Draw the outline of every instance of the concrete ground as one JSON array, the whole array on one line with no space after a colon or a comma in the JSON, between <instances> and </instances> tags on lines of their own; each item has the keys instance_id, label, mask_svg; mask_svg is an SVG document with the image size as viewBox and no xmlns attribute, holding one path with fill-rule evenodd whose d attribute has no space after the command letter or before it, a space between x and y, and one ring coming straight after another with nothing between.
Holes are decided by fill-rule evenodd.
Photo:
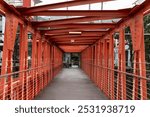
<instances>
[{"instance_id":1,"label":"concrete ground","mask_svg":"<svg viewBox=\"0 0 150 117\"><path fill-rule=\"evenodd\" d=\"M52 83L51 83L34 99L37 100L106 100L109 98L106 98L102 92L90 81L88 77L81 69L77 68L73 68L69 69L70 68L64 68L55 78Z\"/></svg>"}]
</instances>

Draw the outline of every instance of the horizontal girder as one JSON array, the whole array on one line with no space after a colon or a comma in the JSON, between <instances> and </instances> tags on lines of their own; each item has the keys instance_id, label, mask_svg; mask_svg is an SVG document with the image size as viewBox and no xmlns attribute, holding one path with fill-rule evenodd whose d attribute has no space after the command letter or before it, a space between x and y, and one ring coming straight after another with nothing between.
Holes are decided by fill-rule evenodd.
<instances>
[{"instance_id":1,"label":"horizontal girder","mask_svg":"<svg viewBox=\"0 0 150 117\"><path fill-rule=\"evenodd\" d=\"M95 43L93 42L94 43L90 42L76 42L72 43L70 42L67 42L63 43L57 43L55 44L62 45L91 45Z\"/></svg>"},{"instance_id":2,"label":"horizontal girder","mask_svg":"<svg viewBox=\"0 0 150 117\"><path fill-rule=\"evenodd\" d=\"M115 16L111 15L113 16L101 17L102 16L96 17L81 17L75 18L61 19L57 20L45 21L33 21L32 24L36 27L43 27L46 26L44 27L55 25L65 24L72 23L87 22L98 20L108 20L118 18L120 18Z\"/></svg>"},{"instance_id":3,"label":"horizontal girder","mask_svg":"<svg viewBox=\"0 0 150 117\"><path fill-rule=\"evenodd\" d=\"M71 25L67 24L69 25L62 25L63 27L67 27L65 28L52 29L44 30L46 29L42 30L44 29L38 29L42 31L42 33L59 33L66 32L70 33L68 32L79 31L83 31L87 30L92 31L96 31L97 29L101 30L99 29L105 29L114 28L115 26L115 24L113 23L104 23L100 24L79 24L75 25L77 24ZM90 26L90 30L89 28Z\"/></svg>"},{"instance_id":4,"label":"horizontal girder","mask_svg":"<svg viewBox=\"0 0 150 117\"><path fill-rule=\"evenodd\" d=\"M75 34L73 35L87 36L100 36L106 33L108 31L81 31L81 34ZM70 36L74 34L69 34L69 32L64 32L62 33L57 33L59 34L55 33L50 33L46 34L48 33L44 34L47 36L54 37L57 36L55 37L59 36L57 37Z\"/></svg>"},{"instance_id":5,"label":"horizontal girder","mask_svg":"<svg viewBox=\"0 0 150 117\"><path fill-rule=\"evenodd\" d=\"M66 46L67 45L63 46L64 45L58 47L60 48L65 52L80 52L84 50L84 49L88 47L86 44L85 46L83 45L79 46L81 45L76 45L68 46L70 45Z\"/></svg>"},{"instance_id":6,"label":"horizontal girder","mask_svg":"<svg viewBox=\"0 0 150 117\"><path fill-rule=\"evenodd\" d=\"M111 28L115 26L115 23L91 23L93 24L89 23L71 23L69 24L56 25L52 25L42 26L44 27L57 28L84 28L88 27L89 29L89 27L96 28Z\"/></svg>"},{"instance_id":7,"label":"horizontal girder","mask_svg":"<svg viewBox=\"0 0 150 117\"><path fill-rule=\"evenodd\" d=\"M73 34L69 35L69 34L64 35L50 36L52 38L66 38L79 37L87 37L85 36L92 37L99 37L103 35L104 34L106 33L99 33L101 34L95 33L97 34L92 33L94 34L90 33L92 34L83 34L85 35L81 34Z\"/></svg>"},{"instance_id":8,"label":"horizontal girder","mask_svg":"<svg viewBox=\"0 0 150 117\"><path fill-rule=\"evenodd\" d=\"M66 28L62 29L64 28L61 29L49 30L42 30L42 33L46 34L47 32L47 34L60 33L67 33L72 32L76 32L80 31L78 32L83 31L98 31L105 30L105 29L93 28L91 27L90 29L85 27L86 28ZM112 28L113 28L113 27L112 26ZM106 30L106 31L107 31L108 30Z\"/></svg>"},{"instance_id":9,"label":"horizontal girder","mask_svg":"<svg viewBox=\"0 0 150 117\"><path fill-rule=\"evenodd\" d=\"M87 45L88 46L93 44L95 43L66 43L62 44L56 44L59 46L86 46Z\"/></svg>"},{"instance_id":10,"label":"horizontal girder","mask_svg":"<svg viewBox=\"0 0 150 117\"><path fill-rule=\"evenodd\" d=\"M120 10L50 10L37 12L31 13L27 13L23 15L28 16L96 16L107 17L109 16L120 17L120 18L128 16L128 15L130 11L130 9L124 9Z\"/></svg>"},{"instance_id":11,"label":"horizontal girder","mask_svg":"<svg viewBox=\"0 0 150 117\"><path fill-rule=\"evenodd\" d=\"M73 1L69 1L57 3L44 5L40 6L36 6L28 8L18 8L18 10L25 14L33 13L34 12L38 12L50 9L53 9L66 7L75 6L87 4L93 3L104 2L109 1L113 1L111 0L75 0Z\"/></svg>"},{"instance_id":12,"label":"horizontal girder","mask_svg":"<svg viewBox=\"0 0 150 117\"><path fill-rule=\"evenodd\" d=\"M91 37L87 36L84 37L79 36L75 37L70 37L58 38L49 38L52 40L62 40L75 39L81 39L85 40L92 39L99 39L100 37L95 36Z\"/></svg>"}]
</instances>

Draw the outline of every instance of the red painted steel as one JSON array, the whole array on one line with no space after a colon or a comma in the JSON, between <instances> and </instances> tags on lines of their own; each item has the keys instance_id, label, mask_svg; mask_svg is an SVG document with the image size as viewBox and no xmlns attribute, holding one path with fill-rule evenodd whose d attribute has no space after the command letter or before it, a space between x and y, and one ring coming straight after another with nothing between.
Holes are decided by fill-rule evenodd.
<instances>
[{"instance_id":1,"label":"red painted steel","mask_svg":"<svg viewBox=\"0 0 150 117\"><path fill-rule=\"evenodd\" d=\"M89 36L82 37L78 36L76 37L69 37L71 38L68 37L64 38L66 37L60 38L49 38L51 39L55 39L53 40L58 41L62 40L62 41L74 39L75 40L87 40L87 41L91 39L94 39L92 40L97 39L100 37L93 36L89 37Z\"/></svg>"},{"instance_id":2,"label":"red painted steel","mask_svg":"<svg viewBox=\"0 0 150 117\"><path fill-rule=\"evenodd\" d=\"M150 80L146 76L145 46L144 43L144 29L143 16L149 13L150 5L149 0L147 0L142 4L131 9L111 11L66 11L54 11L56 10L45 11L49 9L60 8L68 6L72 6L81 5L89 3L95 3L103 1L110 1L108 0L78 0L34 7L30 7L30 0L24 0L24 6L30 8L17 8L10 6L2 0L0 2L0 14L6 17L6 24L5 28L3 52L2 61L0 81L0 99L19 100L25 100L34 99L35 96L39 94L41 90L47 86L57 74L61 70L63 61L62 60L63 52L81 52L81 68L89 75L91 80L96 84L99 89L103 91L105 95L111 99L125 100L128 99L141 99L146 100L150 94L147 85ZM133 72L129 74L126 70L125 37L125 28L130 27L134 54ZM26 16L35 15L61 15L59 14L67 16L83 16L85 17L72 18L50 21L31 21L32 18ZM19 54L18 70L14 72L13 64L17 61L13 59L14 47L17 36L18 26L20 27L19 42L20 40L19 49L20 56ZM118 66L114 65L114 34L119 31L118 60ZM88 21L112 19L114 18L123 18L118 23L92 23ZM32 55L31 60L28 59L28 32L32 32ZM81 32L80 34L72 35L68 32ZM38 29L49 27L54 29ZM70 41L74 39L74 43Z\"/></svg>"},{"instance_id":3,"label":"red painted steel","mask_svg":"<svg viewBox=\"0 0 150 117\"><path fill-rule=\"evenodd\" d=\"M80 46L82 45L78 46L70 46L72 45L68 46L64 45L65 46L58 46L65 52L78 52L78 53L82 51L89 46L85 45Z\"/></svg>"},{"instance_id":4,"label":"red painted steel","mask_svg":"<svg viewBox=\"0 0 150 117\"><path fill-rule=\"evenodd\" d=\"M99 28L111 28L115 26L115 23L96 23L92 24L86 23L69 23L71 24L66 24L62 25L64 24L60 25L47 25L42 27L45 27L58 28L83 28L86 27L84 28L88 27ZM43 26L39 26L41 27Z\"/></svg>"},{"instance_id":5,"label":"red painted steel","mask_svg":"<svg viewBox=\"0 0 150 117\"><path fill-rule=\"evenodd\" d=\"M31 7L31 0L23 0L23 7Z\"/></svg>"},{"instance_id":6,"label":"red painted steel","mask_svg":"<svg viewBox=\"0 0 150 117\"><path fill-rule=\"evenodd\" d=\"M104 35L107 31L81 31L81 33L77 34L70 34L67 32L65 32L57 34L55 33L45 34L45 36L49 36L53 38L57 37L61 38L62 37L75 36L82 36L80 37L85 36L100 36Z\"/></svg>"},{"instance_id":7,"label":"red painted steel","mask_svg":"<svg viewBox=\"0 0 150 117\"><path fill-rule=\"evenodd\" d=\"M105 18L106 16L106 18L111 16L112 18L115 17L120 17L120 18L128 16L129 13L131 9L123 9L119 10L89 10L91 11L87 10L49 10L36 12L30 13L23 13L23 15L28 16L100 16Z\"/></svg>"},{"instance_id":8,"label":"red painted steel","mask_svg":"<svg viewBox=\"0 0 150 117\"><path fill-rule=\"evenodd\" d=\"M105 17L107 16L103 17L99 16L100 17L86 17L88 16L84 17L79 17L64 19L55 20L47 21L32 21L32 22L35 27L40 27L40 26L44 27L45 25L45 27L55 25L53 26L58 25L72 23L76 23L87 22L99 20L107 20L119 18L121 17L115 17L112 15L113 16L109 16Z\"/></svg>"}]
</instances>

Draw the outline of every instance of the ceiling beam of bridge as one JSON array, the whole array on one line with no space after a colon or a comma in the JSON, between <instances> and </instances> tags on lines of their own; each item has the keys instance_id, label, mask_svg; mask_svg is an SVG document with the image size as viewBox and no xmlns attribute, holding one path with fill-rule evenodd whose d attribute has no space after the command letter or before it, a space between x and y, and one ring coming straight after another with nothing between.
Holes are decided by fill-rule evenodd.
<instances>
[{"instance_id":1,"label":"ceiling beam of bridge","mask_svg":"<svg viewBox=\"0 0 150 117\"><path fill-rule=\"evenodd\" d=\"M55 44L62 45L91 45L95 42L76 42L72 43L70 42L66 42L64 43L57 43Z\"/></svg>"},{"instance_id":2,"label":"ceiling beam of bridge","mask_svg":"<svg viewBox=\"0 0 150 117\"><path fill-rule=\"evenodd\" d=\"M61 29L49 30L41 30L42 35L43 34L47 34L45 33L49 34L54 33L62 33L67 32L67 33L71 32L75 32L88 31L101 31L106 29L94 28L96 27L92 28L93 27L88 28L90 27L86 27L84 28L66 28L62 29L64 28ZM107 28L111 28L110 27L107 27ZM113 28L115 27L111 27L112 28ZM106 31L107 31L108 30L106 30Z\"/></svg>"},{"instance_id":3,"label":"ceiling beam of bridge","mask_svg":"<svg viewBox=\"0 0 150 117\"><path fill-rule=\"evenodd\" d=\"M73 36L71 35L71 36L70 35L66 35L66 36L54 36L50 38L53 38L53 39L61 39L61 38L76 38L76 37L83 37L84 38L84 37L87 37L87 36L81 36L80 35L78 36L78 35L74 35ZM100 36L97 36L97 35L96 36L88 36L88 37L97 37L97 38L100 37ZM101 36L102 36L102 35Z\"/></svg>"},{"instance_id":4,"label":"ceiling beam of bridge","mask_svg":"<svg viewBox=\"0 0 150 117\"><path fill-rule=\"evenodd\" d=\"M68 24L56 25L52 25L42 26L44 27L57 28L84 28L89 27L87 28L91 27L90 28L92 27L92 29L95 28L112 28L117 24L115 23L70 23L72 24Z\"/></svg>"},{"instance_id":5,"label":"ceiling beam of bridge","mask_svg":"<svg viewBox=\"0 0 150 117\"><path fill-rule=\"evenodd\" d=\"M72 43L68 41L69 42L58 42L56 43L60 45L61 44L91 44L95 42L96 41L88 42L74 42Z\"/></svg>"},{"instance_id":6,"label":"ceiling beam of bridge","mask_svg":"<svg viewBox=\"0 0 150 117\"><path fill-rule=\"evenodd\" d=\"M89 35L78 35L78 34L74 34L74 35L59 35L59 36L50 36L51 38L72 38L72 37L87 37L88 36L88 37L99 37L102 36L103 34L96 34L94 35L94 34L89 34ZM104 33L105 34L105 33Z\"/></svg>"},{"instance_id":7,"label":"ceiling beam of bridge","mask_svg":"<svg viewBox=\"0 0 150 117\"><path fill-rule=\"evenodd\" d=\"M39 26L37 26L43 28L44 27L57 28L72 28L76 27L74 28L85 27L90 27L88 26L93 27L112 27L116 25L116 23L70 23L68 24L53 25L49 25L51 24L44 26L46 25L42 26L43 25Z\"/></svg>"},{"instance_id":8,"label":"ceiling beam of bridge","mask_svg":"<svg viewBox=\"0 0 150 117\"><path fill-rule=\"evenodd\" d=\"M78 38L74 39L75 38L69 38L65 39L55 40L55 42L64 42L69 41L69 43L72 39L73 40L77 42L81 41L83 42L94 41L95 41L99 38L91 38L85 39L87 38L84 39L80 38L82 39Z\"/></svg>"},{"instance_id":9,"label":"ceiling beam of bridge","mask_svg":"<svg viewBox=\"0 0 150 117\"><path fill-rule=\"evenodd\" d=\"M85 40L79 39L81 40L73 40L76 42L94 42L98 39L91 39ZM61 40L53 41L57 43L60 42L71 42L72 39L67 39L69 40Z\"/></svg>"},{"instance_id":10,"label":"ceiling beam of bridge","mask_svg":"<svg viewBox=\"0 0 150 117\"><path fill-rule=\"evenodd\" d=\"M99 36L103 35L108 31L84 31L86 32L83 31L81 35L82 36Z\"/></svg>"},{"instance_id":11,"label":"ceiling beam of bridge","mask_svg":"<svg viewBox=\"0 0 150 117\"><path fill-rule=\"evenodd\" d=\"M84 46L82 45L86 46L87 45L88 46L93 44L95 43L65 43L63 44L57 44L55 45L62 46Z\"/></svg>"},{"instance_id":12,"label":"ceiling beam of bridge","mask_svg":"<svg viewBox=\"0 0 150 117\"><path fill-rule=\"evenodd\" d=\"M62 45L64 46L59 46L65 53L66 51L69 52L80 52L89 46L86 45L84 46L85 45L79 46L74 45L66 46Z\"/></svg>"},{"instance_id":13,"label":"ceiling beam of bridge","mask_svg":"<svg viewBox=\"0 0 150 117\"><path fill-rule=\"evenodd\" d=\"M44 5L40 6L36 6L28 8L18 8L18 10L21 10L19 11L25 14L33 13L34 12L38 12L50 9L54 9L68 7L82 5L94 3L103 2L112 1L114 0L72 0L74 1L69 1L57 3Z\"/></svg>"},{"instance_id":14,"label":"ceiling beam of bridge","mask_svg":"<svg viewBox=\"0 0 150 117\"><path fill-rule=\"evenodd\" d=\"M99 20L108 20L118 18L120 18L115 16L111 15L113 16L101 17L102 16L96 17L82 17L74 18L62 19L58 20L44 21L32 21L32 24L37 27L43 26L47 26L51 25L49 26L56 25L65 24L72 23L87 22Z\"/></svg>"},{"instance_id":15,"label":"ceiling beam of bridge","mask_svg":"<svg viewBox=\"0 0 150 117\"><path fill-rule=\"evenodd\" d=\"M100 36L106 33L108 31L82 31L80 32L82 33L77 35L83 36ZM68 32L65 32L61 33L57 33L59 34L55 33L48 33L47 35L47 33L44 35L52 37L55 36L59 36L57 37L61 36L59 37L64 36L69 36L74 34L68 34L70 33ZM78 34L75 34L76 35Z\"/></svg>"},{"instance_id":16,"label":"ceiling beam of bridge","mask_svg":"<svg viewBox=\"0 0 150 117\"><path fill-rule=\"evenodd\" d=\"M87 36L88 37L83 37L77 36L79 37L70 37L66 38L68 37L64 38L48 38L51 40L55 41L59 40L57 41L62 40L71 40L69 39L78 40L89 40L87 39L91 40L89 39L97 40L101 38L99 37L94 37L96 36L91 37Z\"/></svg>"},{"instance_id":17,"label":"ceiling beam of bridge","mask_svg":"<svg viewBox=\"0 0 150 117\"><path fill-rule=\"evenodd\" d=\"M98 40L99 39L90 39L86 40L78 39L79 40L76 39L73 41L78 42L80 41L85 42L89 42L94 41L94 42ZM57 40L52 42L54 42L58 43L59 42L70 42L74 39L69 39L65 40Z\"/></svg>"},{"instance_id":18,"label":"ceiling beam of bridge","mask_svg":"<svg viewBox=\"0 0 150 117\"><path fill-rule=\"evenodd\" d=\"M42 31L42 33L59 33L66 32L70 33L68 32L79 31L83 31L87 30L92 31L93 29L93 31L97 29L97 30L104 29L114 28L115 26L115 24L109 23L104 23L97 25L93 24L89 24L77 25L78 26L74 25L72 26L74 27L69 27L69 24L68 27L64 28L54 29L47 29L49 30L41 29L38 30Z\"/></svg>"},{"instance_id":19,"label":"ceiling beam of bridge","mask_svg":"<svg viewBox=\"0 0 150 117\"><path fill-rule=\"evenodd\" d=\"M68 44L73 44L71 45L78 44L91 44L95 43L95 41L87 42L73 42L73 43L70 41L66 42L56 42L54 43L58 45L65 44L67 45Z\"/></svg>"},{"instance_id":20,"label":"ceiling beam of bridge","mask_svg":"<svg viewBox=\"0 0 150 117\"><path fill-rule=\"evenodd\" d=\"M131 9L122 9L120 10L50 10L38 12L30 13L26 13L25 15L25 13L22 15L29 16L97 16L106 17L110 16L121 17L119 18L125 17L129 14Z\"/></svg>"}]
</instances>

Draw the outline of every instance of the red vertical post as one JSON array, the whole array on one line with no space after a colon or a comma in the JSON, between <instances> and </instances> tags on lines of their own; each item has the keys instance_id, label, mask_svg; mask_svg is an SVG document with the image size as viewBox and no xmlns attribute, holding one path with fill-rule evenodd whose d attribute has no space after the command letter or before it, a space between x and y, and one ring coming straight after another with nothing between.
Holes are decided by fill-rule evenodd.
<instances>
[{"instance_id":1,"label":"red vertical post","mask_svg":"<svg viewBox=\"0 0 150 117\"><path fill-rule=\"evenodd\" d=\"M94 62L93 57L94 50L92 45L91 48L91 79L93 82L93 60Z\"/></svg>"},{"instance_id":2,"label":"red vertical post","mask_svg":"<svg viewBox=\"0 0 150 117\"><path fill-rule=\"evenodd\" d=\"M109 66L110 64L109 68L112 69L108 72L110 72L110 97L113 101L114 99L114 70L113 72L114 66L114 41L113 34L110 34L110 43L109 56Z\"/></svg>"},{"instance_id":3,"label":"red vertical post","mask_svg":"<svg viewBox=\"0 0 150 117\"><path fill-rule=\"evenodd\" d=\"M108 94L108 51L109 53L108 48L108 43L106 38L104 41L104 91L107 96Z\"/></svg>"},{"instance_id":4,"label":"red vertical post","mask_svg":"<svg viewBox=\"0 0 150 117\"><path fill-rule=\"evenodd\" d=\"M140 13L139 19L137 20L139 20L138 27L137 27L139 30L137 33L139 32L140 36L139 36L141 39L140 47L139 56L139 64L140 62L139 66L140 72L140 76L145 77L146 77L146 64L145 55L145 51L144 36L144 23L143 19L144 21L143 14L144 13ZM142 100L146 100L147 98L147 80L143 79L140 79L140 87L141 85L140 89L141 93L141 98Z\"/></svg>"},{"instance_id":5,"label":"red vertical post","mask_svg":"<svg viewBox=\"0 0 150 117\"><path fill-rule=\"evenodd\" d=\"M110 40L111 40L109 35L109 38L107 39L109 39L107 43L108 49L108 66L107 64L108 68L108 71L107 69L108 75L108 97L111 98L111 69L110 71L111 65L111 55L110 50L113 50L111 49L113 48L110 49L111 45Z\"/></svg>"},{"instance_id":6,"label":"red vertical post","mask_svg":"<svg viewBox=\"0 0 150 117\"><path fill-rule=\"evenodd\" d=\"M107 45L105 44L107 44L105 38L103 41L103 66L102 64L103 68L103 81L102 79L103 86L103 90L106 95L106 67L105 69L106 65L106 60L107 62L106 58L107 60L106 54L107 50L106 49Z\"/></svg>"},{"instance_id":7,"label":"red vertical post","mask_svg":"<svg viewBox=\"0 0 150 117\"><path fill-rule=\"evenodd\" d=\"M89 54L89 61L88 62L89 66L89 70L90 78L92 78L92 45L89 49L90 53Z\"/></svg>"},{"instance_id":8,"label":"red vertical post","mask_svg":"<svg viewBox=\"0 0 150 117\"><path fill-rule=\"evenodd\" d=\"M48 83L49 77L48 79L49 66L46 66L50 63L48 63L48 59L49 51L48 53L49 50L47 42L45 42L45 46L44 57L44 65L46 65L45 69L45 73L44 84L44 88Z\"/></svg>"},{"instance_id":9,"label":"red vertical post","mask_svg":"<svg viewBox=\"0 0 150 117\"><path fill-rule=\"evenodd\" d=\"M46 56L45 55L46 51L45 50L46 46L44 40L42 38L42 45L41 43L42 48L41 46L42 51L41 62L41 66L45 66L46 65L45 63L46 59L45 61L46 57L45 59ZM44 87L45 73L45 71L46 67L42 67L41 71L42 71L41 85L41 89L45 88Z\"/></svg>"},{"instance_id":10,"label":"red vertical post","mask_svg":"<svg viewBox=\"0 0 150 117\"><path fill-rule=\"evenodd\" d=\"M27 27L22 28L24 27L21 25L20 26L20 49L19 47L20 51L19 49L20 57L20 68L19 68L21 71L26 69L27 68L26 64L27 66L27 56L26 58L27 54L26 56L27 50ZM21 85L21 95L20 99L25 100L23 99L28 99L28 89L27 91L28 87L28 83L27 80L26 73L21 73L19 74L19 78Z\"/></svg>"},{"instance_id":11,"label":"red vertical post","mask_svg":"<svg viewBox=\"0 0 150 117\"><path fill-rule=\"evenodd\" d=\"M7 74L12 72L12 54L14 46L14 44L16 37L17 28L18 24L18 20L13 14L9 13L7 13L6 16L6 25L7 23L5 30L4 44L3 49L2 65L1 69L2 71L1 70L1 75ZM0 79L1 86L0 87L2 90L2 98L3 100L6 99L6 88L5 86L6 82L6 78L1 78L3 79ZM13 89L12 91L13 87L12 89L13 85L12 84L13 80L11 76L9 76L8 83L9 83L8 86L8 90L10 91L9 96L10 94L9 99L13 99L12 98L11 94L13 94Z\"/></svg>"},{"instance_id":12,"label":"red vertical post","mask_svg":"<svg viewBox=\"0 0 150 117\"><path fill-rule=\"evenodd\" d=\"M106 52L105 47L105 40L103 40L102 43L102 89L104 92L105 94L105 50Z\"/></svg>"},{"instance_id":13,"label":"red vertical post","mask_svg":"<svg viewBox=\"0 0 150 117\"><path fill-rule=\"evenodd\" d=\"M51 46L49 42L48 44L48 48L49 46L48 53L48 59L49 69L48 73L49 71L49 79L48 84L51 80Z\"/></svg>"},{"instance_id":14,"label":"red vertical post","mask_svg":"<svg viewBox=\"0 0 150 117\"><path fill-rule=\"evenodd\" d=\"M32 52L32 56L31 67L34 68L36 67L36 56L37 46L36 37L37 39L37 34L35 34L37 33L33 34L32 45L32 49L33 47ZM31 76L33 81L33 85L32 83L33 87L32 92L32 98L33 96L33 99L36 94L36 78L37 80L36 70L32 70Z\"/></svg>"},{"instance_id":15,"label":"red vertical post","mask_svg":"<svg viewBox=\"0 0 150 117\"><path fill-rule=\"evenodd\" d=\"M119 52L120 58L119 62L120 60L119 64L120 62L119 67L120 65L119 69L120 68L119 70L123 72L126 72L126 67L125 52L125 34L123 33L125 33L124 29L120 29L120 39ZM121 88L121 93L120 91L121 97L121 99L126 100L126 75L122 73L118 76L120 76Z\"/></svg>"},{"instance_id":16,"label":"red vertical post","mask_svg":"<svg viewBox=\"0 0 150 117\"><path fill-rule=\"evenodd\" d=\"M6 99L10 100L13 99L13 95L12 97L13 91L13 87L12 83L13 81L12 76L8 76L8 81L7 79L8 87L8 91L6 96L8 97ZM12 56L12 52L13 51L9 50L8 55L8 62L7 73L11 73L12 71L12 60L11 62Z\"/></svg>"},{"instance_id":17,"label":"red vertical post","mask_svg":"<svg viewBox=\"0 0 150 117\"><path fill-rule=\"evenodd\" d=\"M41 60L42 56L42 40L43 39L39 38L38 42L38 46L37 50L38 48L37 55L38 55L37 58L38 56L37 63L39 64L37 64L39 68L42 64L41 65L42 60L41 62L42 58ZM38 73L37 86L37 93L39 93L41 89L41 83L42 73L41 69L38 69Z\"/></svg>"},{"instance_id":18,"label":"red vertical post","mask_svg":"<svg viewBox=\"0 0 150 117\"><path fill-rule=\"evenodd\" d=\"M99 62L100 57L99 59L100 51L100 44L98 40L97 47L97 66L98 64L97 71L97 75L96 82L97 80L97 85L99 88L99 84L100 74L99 76L100 72L100 68L99 66L100 64L99 65L100 60Z\"/></svg>"},{"instance_id":19,"label":"red vertical post","mask_svg":"<svg viewBox=\"0 0 150 117\"><path fill-rule=\"evenodd\" d=\"M52 79L54 76L54 46L52 46L51 52L52 50L51 56L52 54L51 58L52 68Z\"/></svg>"},{"instance_id":20,"label":"red vertical post","mask_svg":"<svg viewBox=\"0 0 150 117\"><path fill-rule=\"evenodd\" d=\"M134 73L135 75L139 75L143 77L146 77L146 73L145 68L146 70L145 59L145 50L144 46L145 48L144 41L144 27L143 16L143 12L140 12L134 17L135 18L131 20L131 30L133 42L134 56ZM139 98L138 95L139 94L138 90L139 88L138 89L139 84L138 86L138 82L140 79L140 99L145 99L143 100L147 99L147 81L145 79L134 77L133 82L133 97L131 98L136 99L138 99Z\"/></svg>"},{"instance_id":21,"label":"red vertical post","mask_svg":"<svg viewBox=\"0 0 150 117\"><path fill-rule=\"evenodd\" d=\"M123 28L121 28L119 34L120 34L119 37L119 54L118 52L119 56L119 66L118 70L122 72L126 72L126 68L125 65L126 67L125 52L125 37L124 33L125 33ZM126 75L122 73L118 73L117 84L117 97L118 101L120 99L126 100Z\"/></svg>"},{"instance_id":22,"label":"red vertical post","mask_svg":"<svg viewBox=\"0 0 150 117\"><path fill-rule=\"evenodd\" d=\"M103 86L104 88L104 42L101 42L101 88L102 92L104 90Z\"/></svg>"},{"instance_id":23,"label":"red vertical post","mask_svg":"<svg viewBox=\"0 0 150 117\"><path fill-rule=\"evenodd\" d=\"M97 44L95 44L94 49L95 50L94 53L94 81L97 86L97 79L96 81L97 75Z\"/></svg>"},{"instance_id":24,"label":"red vertical post","mask_svg":"<svg viewBox=\"0 0 150 117\"><path fill-rule=\"evenodd\" d=\"M53 74L53 70L52 59L53 54L52 51L53 47L52 49L52 45L50 45L50 70L51 68L50 72L50 74L51 72L50 77L52 81Z\"/></svg>"},{"instance_id":25,"label":"red vertical post","mask_svg":"<svg viewBox=\"0 0 150 117\"><path fill-rule=\"evenodd\" d=\"M99 46L99 53L100 51L99 58L99 67L100 65L99 70L99 87L102 91L102 69L103 71L102 64L102 42L100 40L99 44L100 48Z\"/></svg>"}]
</instances>

